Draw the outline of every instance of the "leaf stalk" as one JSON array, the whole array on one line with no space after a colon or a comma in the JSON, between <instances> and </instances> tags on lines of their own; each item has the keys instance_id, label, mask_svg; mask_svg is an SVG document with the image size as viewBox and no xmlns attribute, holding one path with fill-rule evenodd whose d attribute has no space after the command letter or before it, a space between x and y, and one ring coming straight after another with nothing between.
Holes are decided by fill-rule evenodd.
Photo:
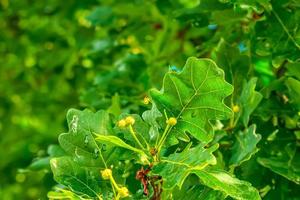
<instances>
[{"instance_id":1,"label":"leaf stalk","mask_svg":"<svg viewBox=\"0 0 300 200\"><path fill-rule=\"evenodd\" d=\"M130 132L132 136L135 140L136 142L140 147L142 149L145 151L146 149L141 143L139 139L138 139L134 130L132 126L133 125L129 125L128 127Z\"/></svg>"}]
</instances>

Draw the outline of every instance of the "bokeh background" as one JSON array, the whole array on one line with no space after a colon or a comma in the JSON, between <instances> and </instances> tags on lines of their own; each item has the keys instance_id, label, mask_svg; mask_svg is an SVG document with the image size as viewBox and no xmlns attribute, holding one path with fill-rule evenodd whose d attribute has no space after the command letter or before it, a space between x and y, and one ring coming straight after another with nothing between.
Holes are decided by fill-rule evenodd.
<instances>
[{"instance_id":1,"label":"bokeh background","mask_svg":"<svg viewBox=\"0 0 300 200\"><path fill-rule=\"evenodd\" d=\"M159 87L164 73L170 70L180 70L188 56L209 57L221 60L220 55L227 55L232 65L242 70L244 66L252 66L248 76L255 74L259 79L258 84L261 88L271 83L281 73L280 68L287 61L299 61L300 26L300 2L296 0L257 1L203 0L173 0L158 1L152 0L87 0L83 1L69 0L51 0L45 1L23 0L0 0L0 178L0 199L46 199L47 192L55 185L49 166L49 155L57 146L57 135L67 130L65 115L69 108L109 109L116 114L121 112L121 108L126 111L139 112L145 108L141 101L150 87ZM247 78L246 72L242 77Z\"/></svg>"}]
</instances>

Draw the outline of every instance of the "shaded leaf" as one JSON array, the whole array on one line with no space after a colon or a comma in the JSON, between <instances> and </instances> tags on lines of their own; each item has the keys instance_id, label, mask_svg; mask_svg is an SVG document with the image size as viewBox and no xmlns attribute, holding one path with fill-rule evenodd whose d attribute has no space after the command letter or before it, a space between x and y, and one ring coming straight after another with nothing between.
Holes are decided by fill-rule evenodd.
<instances>
[{"instance_id":1,"label":"shaded leaf","mask_svg":"<svg viewBox=\"0 0 300 200\"><path fill-rule=\"evenodd\" d=\"M238 117L241 117L243 123L245 127L247 127L249 122L249 118L252 113L256 108L262 99L262 95L259 92L255 91L256 84L257 80L257 78L253 78L248 82L244 82L244 84L242 92L240 97L238 100L238 104L240 105L241 111L239 112Z\"/></svg>"},{"instance_id":2,"label":"shaded leaf","mask_svg":"<svg viewBox=\"0 0 300 200\"><path fill-rule=\"evenodd\" d=\"M292 102L294 106L295 105L299 110L300 108L300 89L299 91L300 85L300 81L296 79L289 77L291 78L289 78L285 81L285 85L288 87L289 95L291 98L291 104Z\"/></svg>"},{"instance_id":3,"label":"shaded leaf","mask_svg":"<svg viewBox=\"0 0 300 200\"><path fill-rule=\"evenodd\" d=\"M268 168L274 172L286 178L291 181L296 182L294 183L300 184L300 168L296 169L295 168L294 166L290 165L286 162L273 158L267 159L269 158L258 158L258 162L265 167Z\"/></svg>"},{"instance_id":4,"label":"shaded leaf","mask_svg":"<svg viewBox=\"0 0 300 200\"><path fill-rule=\"evenodd\" d=\"M233 46L228 43L223 39L221 39L217 46L212 53L213 58L215 59L217 64L226 72L225 76L227 81L229 81L234 87L234 92L235 96L238 92L240 92L242 88L241 88L244 77L245 79L245 74L248 74L249 71L250 59L247 55L241 54L237 46Z\"/></svg>"},{"instance_id":5,"label":"shaded leaf","mask_svg":"<svg viewBox=\"0 0 300 200\"><path fill-rule=\"evenodd\" d=\"M88 17L87 15L87 20L88 20L94 25L101 25L103 26L108 25L112 23L114 17L112 8L110 7L104 6L100 6L102 7L97 7Z\"/></svg>"},{"instance_id":6,"label":"shaded leaf","mask_svg":"<svg viewBox=\"0 0 300 200\"><path fill-rule=\"evenodd\" d=\"M267 168L291 181L295 182L296 184L300 184L300 158L299 151L297 151L297 147L296 147L292 145L287 145L284 150L284 151L279 154L282 155L277 157L263 158L259 158L257 159L258 163Z\"/></svg>"},{"instance_id":7,"label":"shaded leaf","mask_svg":"<svg viewBox=\"0 0 300 200\"><path fill-rule=\"evenodd\" d=\"M256 148L257 143L261 140L261 135L255 133L256 129L256 125L254 124L253 124L243 131L239 131L235 136L236 136L236 141L232 149L232 155L230 160L230 164L235 165L239 165L245 161L249 160L253 154L254 155L258 150L257 146Z\"/></svg>"},{"instance_id":8,"label":"shaded leaf","mask_svg":"<svg viewBox=\"0 0 300 200\"><path fill-rule=\"evenodd\" d=\"M120 115L122 111L121 112L120 102L120 98L118 94L115 94L112 98L112 102L110 107L109 107L107 111L112 114L116 117Z\"/></svg>"},{"instance_id":9,"label":"shaded leaf","mask_svg":"<svg viewBox=\"0 0 300 200\"><path fill-rule=\"evenodd\" d=\"M161 128L158 122L157 123L157 119L162 117L162 115L157 108L155 104L153 104L151 110L149 110L145 111L142 115L142 117L146 123L147 122L150 126L149 132L150 138L150 140L155 141L159 135L159 131Z\"/></svg>"}]
</instances>

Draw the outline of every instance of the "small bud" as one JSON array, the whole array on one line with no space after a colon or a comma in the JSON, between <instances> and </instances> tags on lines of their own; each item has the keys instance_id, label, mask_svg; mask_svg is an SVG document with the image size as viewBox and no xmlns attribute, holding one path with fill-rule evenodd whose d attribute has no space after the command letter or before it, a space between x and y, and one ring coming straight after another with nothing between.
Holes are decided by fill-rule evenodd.
<instances>
[{"instance_id":1,"label":"small bud","mask_svg":"<svg viewBox=\"0 0 300 200\"><path fill-rule=\"evenodd\" d=\"M236 113L240 111L240 107L238 105L234 105L232 108L233 112Z\"/></svg>"},{"instance_id":2,"label":"small bud","mask_svg":"<svg viewBox=\"0 0 300 200\"><path fill-rule=\"evenodd\" d=\"M123 119L122 119L118 121L117 125L119 128L123 128L126 127L126 121Z\"/></svg>"},{"instance_id":3,"label":"small bud","mask_svg":"<svg viewBox=\"0 0 300 200\"><path fill-rule=\"evenodd\" d=\"M125 118L125 121L127 125L133 125L135 123L135 119L131 116L129 116Z\"/></svg>"},{"instance_id":4,"label":"small bud","mask_svg":"<svg viewBox=\"0 0 300 200\"><path fill-rule=\"evenodd\" d=\"M110 169L104 169L106 170L102 170L101 173L103 179L105 180L109 180L112 175L112 170Z\"/></svg>"},{"instance_id":5,"label":"small bud","mask_svg":"<svg viewBox=\"0 0 300 200\"><path fill-rule=\"evenodd\" d=\"M289 98L285 95L283 93L282 98L285 105L287 102L289 102Z\"/></svg>"},{"instance_id":6,"label":"small bud","mask_svg":"<svg viewBox=\"0 0 300 200\"><path fill-rule=\"evenodd\" d=\"M144 154L140 156L140 160L142 164L146 165L150 163L148 159L147 155L144 155Z\"/></svg>"},{"instance_id":7,"label":"small bud","mask_svg":"<svg viewBox=\"0 0 300 200\"><path fill-rule=\"evenodd\" d=\"M177 119L173 117L169 118L166 122L167 124L173 126L177 124Z\"/></svg>"},{"instance_id":8,"label":"small bud","mask_svg":"<svg viewBox=\"0 0 300 200\"><path fill-rule=\"evenodd\" d=\"M121 187L118 191L119 196L122 198L128 197L129 196L129 192L127 188L128 187Z\"/></svg>"},{"instance_id":9,"label":"small bud","mask_svg":"<svg viewBox=\"0 0 300 200\"><path fill-rule=\"evenodd\" d=\"M150 102L150 98L147 96L145 96L143 100L144 104L148 105Z\"/></svg>"},{"instance_id":10,"label":"small bud","mask_svg":"<svg viewBox=\"0 0 300 200\"><path fill-rule=\"evenodd\" d=\"M153 156L154 156L158 153L157 152L156 148L151 148L150 150L150 154Z\"/></svg>"}]
</instances>

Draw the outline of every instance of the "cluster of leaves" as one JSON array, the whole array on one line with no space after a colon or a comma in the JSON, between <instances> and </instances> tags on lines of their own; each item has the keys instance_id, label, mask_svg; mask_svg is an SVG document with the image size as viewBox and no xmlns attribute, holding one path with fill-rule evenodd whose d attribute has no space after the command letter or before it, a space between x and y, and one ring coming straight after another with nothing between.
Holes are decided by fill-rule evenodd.
<instances>
[{"instance_id":1,"label":"cluster of leaves","mask_svg":"<svg viewBox=\"0 0 300 200\"><path fill-rule=\"evenodd\" d=\"M239 176L250 178L248 173L260 173L247 167L253 167L253 163L241 165L258 152L257 144L262 139L261 135L256 133L256 124L249 125L249 117L262 100L263 95L255 90L256 78L245 83L233 109L236 114L232 115L230 108L226 107L223 102L224 98L230 95L233 90L232 86L225 81L223 71L217 67L213 60L190 58L181 72L170 72L165 75L162 90L150 90L149 94L151 98L152 105L151 109L144 112L141 117L137 115L131 115L132 121L127 124L128 115L111 116L104 110L94 113L87 110L82 111L71 109L67 116L70 131L59 136L60 146L65 150L64 156L53 158L51 164L55 179L60 183L79 193L80 198L90 198L109 199L116 195L109 182L99 176L99 170L111 168L119 184L127 185L131 194L130 198L139 199L151 197L153 199L179 199L188 192L192 192L196 199L223 199L229 196L238 199L261 199L259 192L250 183L240 180L233 175L235 168L239 167L243 172ZM298 184L299 180L296 146L292 139L287 145L283 152L277 152L275 157L267 158L261 157L257 158L257 163ZM149 168L142 179L143 189L137 182L135 173L144 172L143 168ZM226 156L226 149L219 149L219 145L227 145L230 141L235 141ZM264 140L270 142L276 141L277 130ZM222 128L220 120L231 118L226 127ZM265 196L269 188L260 188L261 196ZM51 197L55 198L55 195L62 195L53 192ZM240 126L247 127L241 131ZM273 149L278 145L272 144ZM292 71L296 70L291 66ZM171 123L171 119L176 121ZM113 124L118 124L114 128ZM271 146L266 142L266 146ZM154 178L156 182L151 182ZM234 135L235 139L230 138Z\"/></svg>"},{"instance_id":2,"label":"cluster of leaves","mask_svg":"<svg viewBox=\"0 0 300 200\"><path fill-rule=\"evenodd\" d=\"M55 179L60 183L90 198L109 199L118 197L110 187L112 184L103 177L100 177L100 170L111 168L114 176L119 184L128 186L131 195L130 198L137 199L149 198L156 199L178 199L177 195L184 193L198 185L197 193L208 190L204 198L211 196L218 189L218 198L229 196L239 199L260 199L258 191L249 183L239 180L229 173L222 167L217 165L217 159L214 155L220 145L214 140L214 125L217 121L229 118L232 114L231 110L223 103L224 98L232 93L233 89L231 85L224 80L224 72L216 66L214 62L208 59L199 59L190 57L181 73L170 72L165 75L162 90L150 90L149 94L152 104L151 109L144 112L141 117L137 115L123 116L116 123L117 115L113 121L106 111L102 110L95 113L87 110L81 111L73 109L69 110L67 116L69 127L69 132L60 135L59 140L61 146L65 151L67 155L51 159L51 166ZM252 151L252 145L248 153L239 150L235 151L238 155L232 157L233 162L241 162L248 158ZM258 138L256 142L260 139L254 132L254 127L249 127L249 133ZM189 182L190 177L199 177L199 181ZM140 178L144 186L143 190L135 178ZM140 177L134 175L138 172L143 173ZM112 121L118 125L113 128ZM144 172L143 168L148 168L148 172ZM179 194L174 191L181 189ZM236 148L242 147L238 143ZM185 189L181 188L185 183ZM139 167L143 171L138 171Z\"/></svg>"},{"instance_id":3,"label":"cluster of leaves","mask_svg":"<svg viewBox=\"0 0 300 200\"><path fill-rule=\"evenodd\" d=\"M46 169L47 175L44 179L44 192L54 184L50 176L50 161L55 180L61 185L47 194L50 199L112 198L119 196L116 187L102 177L100 171L110 168L118 187L127 186L131 197L136 199L161 198L186 199L187 192L190 199L222 199L226 198L247 199L298 199L300 174L299 146L300 74L299 0L204 0L124 1L112 0L100 2L91 0L79 2L51 0L47 5L41 2L2 0L0 14L0 52L2 56L0 72L0 101L4 106L0 108L0 131L6 134L0 144L6 159L0 162L1 176L0 194L6 199L35 199L43 195L37 192L43 187L39 183ZM69 132L59 137L60 147L52 144L48 149L49 157L43 158L45 154L40 148L55 142L56 133L63 128L64 109L75 106L80 110L72 109L67 114ZM40 157L31 164L28 170L41 170L39 176L24 173L16 175L16 169L25 167L35 154ZM118 122L129 116L133 117L135 122L132 126L117 127ZM190 58L183 69L181 67L190 55L214 60ZM166 121L176 117L177 124L169 127ZM148 186L149 194L144 196L145 189L143 184ZM136 179L136 172L147 175ZM153 87L163 89L146 92ZM145 106L142 99L148 95L144 103L152 102ZM13 179L22 184L14 184Z\"/></svg>"}]
</instances>

